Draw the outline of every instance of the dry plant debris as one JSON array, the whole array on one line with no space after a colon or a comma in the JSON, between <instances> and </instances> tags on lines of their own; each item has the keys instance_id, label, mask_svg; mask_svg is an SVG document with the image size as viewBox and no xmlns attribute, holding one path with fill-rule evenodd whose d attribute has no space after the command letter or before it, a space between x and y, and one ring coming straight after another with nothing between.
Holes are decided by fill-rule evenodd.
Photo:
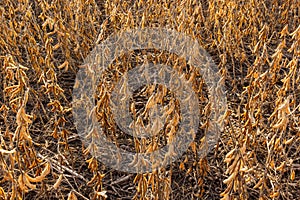
<instances>
[{"instance_id":1,"label":"dry plant debris","mask_svg":"<svg viewBox=\"0 0 300 200\"><path fill-rule=\"evenodd\" d=\"M247 1L235 0L182 0L140 0L134 1L102 0L1 0L0 8L0 199L139 199L298 199L300 195L300 86L300 0L251 0ZM196 152L201 146L201 141L208 125L206 117L210 110L206 87L200 74L190 69L185 61L167 52L153 50L132 52L119 56L111 65L105 80L106 89L133 65L138 64L146 57L151 62L170 64L193 82L194 90L198 90L199 98L203 109L199 115L203 122L195 141L182 158L168 167L156 172L145 174L126 174L106 167L89 154L90 148L82 145L74 127L72 116L72 91L76 74L93 47L105 40L110 34L123 30L147 27L164 27L184 33L197 40L210 53L221 72L226 86L228 107L225 117L225 128L214 150L204 158L199 159ZM139 124L147 123L147 110L155 103L166 103L169 115L169 130L155 138L152 142L132 140L114 126L107 106L107 91L100 87L98 91L97 108L99 120L107 129L107 133L116 144L131 151L153 151L170 140L175 133L178 122L177 110L178 106L170 91L162 87L146 86L136 93L132 103L131 112L136 114Z\"/></svg>"}]
</instances>

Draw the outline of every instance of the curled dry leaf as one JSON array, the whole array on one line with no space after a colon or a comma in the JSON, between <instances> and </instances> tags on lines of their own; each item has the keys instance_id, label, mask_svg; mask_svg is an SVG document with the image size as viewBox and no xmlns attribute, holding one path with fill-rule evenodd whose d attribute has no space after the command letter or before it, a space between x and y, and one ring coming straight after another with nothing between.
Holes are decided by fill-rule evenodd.
<instances>
[{"instance_id":1,"label":"curled dry leaf","mask_svg":"<svg viewBox=\"0 0 300 200\"><path fill-rule=\"evenodd\" d=\"M21 190L22 191L26 193L28 192L28 189L26 185L25 186L24 178L23 174L20 174L19 178L18 176L18 185Z\"/></svg>"},{"instance_id":2,"label":"curled dry leaf","mask_svg":"<svg viewBox=\"0 0 300 200\"><path fill-rule=\"evenodd\" d=\"M40 182L44 180L46 176L50 173L50 170L51 168L49 163L46 163L46 165L41 174L41 175L34 178L30 176L27 174L25 174L25 175L30 182Z\"/></svg>"}]
</instances>

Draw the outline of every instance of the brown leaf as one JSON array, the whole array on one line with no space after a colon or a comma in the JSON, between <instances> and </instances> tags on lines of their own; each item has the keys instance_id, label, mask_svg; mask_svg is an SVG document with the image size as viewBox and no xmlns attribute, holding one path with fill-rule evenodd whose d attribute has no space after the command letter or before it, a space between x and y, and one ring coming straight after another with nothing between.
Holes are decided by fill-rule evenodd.
<instances>
[{"instance_id":1,"label":"brown leaf","mask_svg":"<svg viewBox=\"0 0 300 200\"><path fill-rule=\"evenodd\" d=\"M73 191L71 191L68 196L68 199L66 200L77 200L77 198Z\"/></svg>"},{"instance_id":2,"label":"brown leaf","mask_svg":"<svg viewBox=\"0 0 300 200\"><path fill-rule=\"evenodd\" d=\"M46 176L50 173L50 170L51 168L49 163L46 163L46 165L40 176L38 176L34 178L33 178L27 174L25 174L25 175L30 182L39 182L43 181Z\"/></svg>"}]
</instances>

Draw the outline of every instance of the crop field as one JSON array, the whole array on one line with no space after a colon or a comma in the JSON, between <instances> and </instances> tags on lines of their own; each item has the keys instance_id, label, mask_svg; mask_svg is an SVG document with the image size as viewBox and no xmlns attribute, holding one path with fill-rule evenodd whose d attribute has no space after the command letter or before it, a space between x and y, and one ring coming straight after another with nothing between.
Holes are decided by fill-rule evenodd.
<instances>
[{"instance_id":1,"label":"crop field","mask_svg":"<svg viewBox=\"0 0 300 200\"><path fill-rule=\"evenodd\" d=\"M300 0L96 0L0 0L0 200L31 199L63 199L72 200L121 199L162 200L223 199L295 200L300 198ZM182 138L193 138L184 149L181 144L189 139L178 140L180 130L190 128L184 117L191 117L190 123L197 119L195 130L183 132ZM129 86L145 79L159 82L138 85L128 97ZM104 139L122 152L131 152L132 157L114 153L113 148L105 146ZM151 156L168 146L163 159ZM102 66L101 61L111 58L109 52L115 53L108 66ZM152 161L151 165L137 155L150 155ZM137 127L153 134L145 138ZM192 43L173 38L173 32ZM150 48L146 48L138 42L149 41ZM115 108L113 102L125 107L125 101L130 107ZM166 160L174 155L178 156L167 165ZM108 39L117 34L120 40ZM179 99L191 91L189 98ZM129 129L135 130L134 135L127 134ZM165 79L159 79L159 73L164 73ZM101 124L101 130L90 125ZM124 41L124 36L137 39ZM114 93L118 90L123 91L124 95ZM168 79L168 84L157 83ZM107 41L114 41L114 45L108 45ZM102 47L104 54L97 53ZM183 54L176 53L183 49ZM127 124L129 118L134 120ZM180 85L180 81L188 83Z\"/></svg>"}]
</instances>

